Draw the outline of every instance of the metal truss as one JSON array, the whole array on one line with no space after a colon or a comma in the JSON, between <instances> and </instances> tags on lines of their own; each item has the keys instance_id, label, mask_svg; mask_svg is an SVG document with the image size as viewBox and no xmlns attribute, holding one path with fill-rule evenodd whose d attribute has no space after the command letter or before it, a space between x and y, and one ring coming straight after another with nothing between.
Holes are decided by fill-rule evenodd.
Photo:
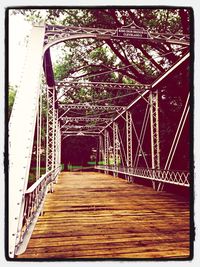
<instances>
[{"instance_id":1,"label":"metal truss","mask_svg":"<svg viewBox=\"0 0 200 267\"><path fill-rule=\"evenodd\" d=\"M83 110L114 110L119 111L126 108L127 107L121 106L112 106L108 105L102 106L98 105L82 104L59 104L59 107L64 108L66 108L70 110L70 109Z\"/></svg>"},{"instance_id":2,"label":"metal truss","mask_svg":"<svg viewBox=\"0 0 200 267\"><path fill-rule=\"evenodd\" d=\"M103 136L101 135L99 135L99 160L97 161L101 162L105 159L104 150L103 140Z\"/></svg>"},{"instance_id":3,"label":"metal truss","mask_svg":"<svg viewBox=\"0 0 200 267\"><path fill-rule=\"evenodd\" d=\"M47 122L47 134L46 153L46 169L47 171L51 171L55 166L55 140L56 122L55 101L55 91L54 87L47 87L47 101L48 105Z\"/></svg>"},{"instance_id":4,"label":"metal truss","mask_svg":"<svg viewBox=\"0 0 200 267\"><path fill-rule=\"evenodd\" d=\"M119 153L120 145L118 131L119 131L118 126L118 125L115 121L113 124L113 148L114 162L114 166L118 166L119 164Z\"/></svg>"},{"instance_id":5,"label":"metal truss","mask_svg":"<svg viewBox=\"0 0 200 267\"><path fill-rule=\"evenodd\" d=\"M56 168L60 166L60 160L61 144L61 137L60 124L58 120L58 110L56 110L56 120L55 135L55 156L54 167Z\"/></svg>"},{"instance_id":6,"label":"metal truss","mask_svg":"<svg viewBox=\"0 0 200 267\"><path fill-rule=\"evenodd\" d=\"M151 91L149 96L150 106L150 120L151 140L151 150L152 168L153 170L157 170L160 169L160 147L159 128L159 123L158 104L158 90L154 90L156 91ZM153 188L156 189L156 182L154 181L152 181ZM159 190L161 186L161 181L158 185L157 189L159 192Z\"/></svg>"},{"instance_id":7,"label":"metal truss","mask_svg":"<svg viewBox=\"0 0 200 267\"><path fill-rule=\"evenodd\" d=\"M152 169L160 169L160 149L159 130L159 124L158 105L158 92L157 90L155 91L151 91L149 96L150 104L150 119L151 137L151 145L152 163Z\"/></svg>"},{"instance_id":8,"label":"metal truss","mask_svg":"<svg viewBox=\"0 0 200 267\"><path fill-rule=\"evenodd\" d=\"M189 92L186 100L185 105L182 112L178 126L174 137L173 140L168 156L165 165L164 169L170 169L172 161L178 145L179 140L181 136L181 134L183 130L187 117L188 116L190 107L189 104L190 93Z\"/></svg>"},{"instance_id":9,"label":"metal truss","mask_svg":"<svg viewBox=\"0 0 200 267\"><path fill-rule=\"evenodd\" d=\"M104 163L105 165L109 165L109 134L108 130L105 130L104 133Z\"/></svg>"},{"instance_id":10,"label":"metal truss","mask_svg":"<svg viewBox=\"0 0 200 267\"><path fill-rule=\"evenodd\" d=\"M34 136L36 121L36 115L38 110L38 106L40 86L39 84L41 69L41 65L43 54L43 46L45 30L44 27L34 27L31 32L31 33L27 49L27 55L25 61L24 69L21 82L16 95L9 124L9 179L8 183L9 189L9 197L8 204L9 202L8 212L9 210L8 219L9 223L8 244L8 254L10 258L14 257L18 243L20 242L20 233L23 223L23 214L25 202L25 192L27 188L30 165L31 160Z\"/></svg>"},{"instance_id":11,"label":"metal truss","mask_svg":"<svg viewBox=\"0 0 200 267\"><path fill-rule=\"evenodd\" d=\"M64 140L68 137L75 137L79 136L88 137L93 137L98 138L99 134L96 133L94 134L95 133L91 134L87 133L89 134L62 134L62 142Z\"/></svg>"},{"instance_id":12,"label":"metal truss","mask_svg":"<svg viewBox=\"0 0 200 267\"><path fill-rule=\"evenodd\" d=\"M103 122L107 123L112 121L112 118L108 118L92 117L94 118L90 117L64 117L66 118L61 118L64 120L70 122L77 122L81 121L88 122Z\"/></svg>"},{"instance_id":13,"label":"metal truss","mask_svg":"<svg viewBox=\"0 0 200 267\"><path fill-rule=\"evenodd\" d=\"M181 186L188 187L190 186L190 173L186 171L182 171L162 170L157 170L142 168L133 168L117 167L117 168L113 166L96 166L95 168L99 170L105 171L109 171L122 174L151 180L156 182L156 181L160 183L167 183Z\"/></svg>"},{"instance_id":14,"label":"metal truss","mask_svg":"<svg viewBox=\"0 0 200 267\"><path fill-rule=\"evenodd\" d=\"M69 130L73 129L80 130L92 130L90 129L94 130L98 130L97 131L102 129L103 127L104 126L89 125L67 125L69 126L65 126L61 129L64 130Z\"/></svg>"},{"instance_id":15,"label":"metal truss","mask_svg":"<svg viewBox=\"0 0 200 267\"><path fill-rule=\"evenodd\" d=\"M64 81L59 81L61 82L56 82L56 88L58 89L62 88L69 89L67 88L79 89L84 87L89 88L95 89L110 90L132 90L130 91L137 90L146 90L150 89L150 85L137 83L130 85L132 84L117 83L99 82L80 82L70 81L72 82Z\"/></svg>"},{"instance_id":16,"label":"metal truss","mask_svg":"<svg viewBox=\"0 0 200 267\"><path fill-rule=\"evenodd\" d=\"M132 144L133 144L132 135L132 115L130 111L127 111L126 114L126 130L127 146L127 167L132 167L133 165L133 158L132 153L133 149Z\"/></svg>"},{"instance_id":17,"label":"metal truss","mask_svg":"<svg viewBox=\"0 0 200 267\"><path fill-rule=\"evenodd\" d=\"M40 94L38 108L37 118L36 129L36 138L37 136L36 145L36 180L39 179L40 175L41 156L41 138L42 122L42 95L40 91Z\"/></svg>"},{"instance_id":18,"label":"metal truss","mask_svg":"<svg viewBox=\"0 0 200 267\"><path fill-rule=\"evenodd\" d=\"M87 131L79 130L77 131L63 131L62 134L73 134L78 135L93 134L99 134L99 130L98 132L92 131Z\"/></svg>"},{"instance_id":19,"label":"metal truss","mask_svg":"<svg viewBox=\"0 0 200 267\"><path fill-rule=\"evenodd\" d=\"M132 133L132 115L130 111L126 111L126 147L127 145L126 156L127 161L126 163L128 168L131 167L133 167L133 154L132 156L133 151L133 147L131 146L133 146ZM132 180L132 177L128 176L127 178L129 182Z\"/></svg>"},{"instance_id":20,"label":"metal truss","mask_svg":"<svg viewBox=\"0 0 200 267\"><path fill-rule=\"evenodd\" d=\"M57 119L56 137L56 157L55 168L58 168L61 164L61 132L60 127L60 123Z\"/></svg>"},{"instance_id":21,"label":"metal truss","mask_svg":"<svg viewBox=\"0 0 200 267\"><path fill-rule=\"evenodd\" d=\"M74 36L76 38L83 36L87 37L103 39L132 39L152 41L183 45L189 45L190 36L186 34L159 33L145 30L144 29L128 28L123 27L118 29L112 29L94 28L78 27L68 26L46 25L45 43L49 47L59 42Z\"/></svg>"},{"instance_id":22,"label":"metal truss","mask_svg":"<svg viewBox=\"0 0 200 267\"><path fill-rule=\"evenodd\" d=\"M189 58L190 54L189 52L180 59L170 68L157 79L150 85L150 89L154 89L155 91L155 87L157 87L159 83L163 80L168 76L178 67ZM151 90L146 90L143 92L132 101L126 108L126 109L123 110L112 120L115 121L119 118L128 110L136 104L139 100L144 99L144 98L150 91ZM101 133L108 127L112 124L112 121L106 125L101 131Z\"/></svg>"}]
</instances>

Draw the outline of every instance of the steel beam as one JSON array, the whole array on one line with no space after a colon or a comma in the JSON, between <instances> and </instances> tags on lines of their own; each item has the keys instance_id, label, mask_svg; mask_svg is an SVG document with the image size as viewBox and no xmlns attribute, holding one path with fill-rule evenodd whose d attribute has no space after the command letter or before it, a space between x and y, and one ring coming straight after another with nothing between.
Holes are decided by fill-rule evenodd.
<instances>
[{"instance_id":1,"label":"steel beam","mask_svg":"<svg viewBox=\"0 0 200 267\"><path fill-rule=\"evenodd\" d=\"M61 129L66 130L74 129L85 130L92 129L96 130L100 130L104 127L103 126L89 125L69 125L64 127Z\"/></svg>"},{"instance_id":2,"label":"steel beam","mask_svg":"<svg viewBox=\"0 0 200 267\"><path fill-rule=\"evenodd\" d=\"M159 129L159 123L158 104L158 90L150 92L149 98L150 102L150 118L151 142L151 146L152 164L152 169L160 169L160 148Z\"/></svg>"},{"instance_id":3,"label":"steel beam","mask_svg":"<svg viewBox=\"0 0 200 267\"><path fill-rule=\"evenodd\" d=\"M53 87L47 87L47 101L48 105L47 120L47 134L46 153L46 170L48 171L52 171L50 170L54 169L55 162L55 138L56 120L55 101L55 88Z\"/></svg>"},{"instance_id":4,"label":"steel beam","mask_svg":"<svg viewBox=\"0 0 200 267\"><path fill-rule=\"evenodd\" d=\"M63 131L62 134L75 134L79 135L80 133L80 135L89 134L99 134L99 132L91 131L85 131L80 130L76 131Z\"/></svg>"},{"instance_id":5,"label":"steel beam","mask_svg":"<svg viewBox=\"0 0 200 267\"><path fill-rule=\"evenodd\" d=\"M119 162L119 152L120 146L119 137L118 130L119 132L118 125L115 121L113 124L113 148L114 162L114 166L117 167L119 163L118 160Z\"/></svg>"},{"instance_id":6,"label":"steel beam","mask_svg":"<svg viewBox=\"0 0 200 267\"><path fill-rule=\"evenodd\" d=\"M78 27L68 26L46 25L45 43L48 44L48 47L57 43L61 40L68 38L70 36L84 35L85 36L92 36L98 39L109 39L113 38L122 39L132 39L152 41L183 45L189 45L190 41L190 36L186 34L159 33L157 32L145 31L143 29L137 29L137 33L135 33L135 29L131 28L108 29L100 28L94 28ZM125 31L129 30L129 34L119 34L121 30ZM144 31L146 33L144 38Z\"/></svg>"},{"instance_id":7,"label":"steel beam","mask_svg":"<svg viewBox=\"0 0 200 267\"><path fill-rule=\"evenodd\" d=\"M103 106L96 105L92 105L85 103L87 104L59 104L59 107L62 108L66 108L70 110L70 109L83 110L118 110L118 111L127 108L123 106L111 106L107 105Z\"/></svg>"},{"instance_id":8,"label":"steel beam","mask_svg":"<svg viewBox=\"0 0 200 267\"><path fill-rule=\"evenodd\" d=\"M33 27L30 37L27 49L27 55L25 60L24 71L22 76L22 80L16 94L15 102L12 111L9 124L9 210L9 216L8 214L9 222L9 250L8 254L10 258L14 257L17 244L19 240L19 235L22 225L24 206L24 198L27 187L29 172L33 143L37 110L39 97L39 91L40 89L39 82L42 64L44 36L45 34L45 29L42 25L41 27Z\"/></svg>"},{"instance_id":9,"label":"steel beam","mask_svg":"<svg viewBox=\"0 0 200 267\"><path fill-rule=\"evenodd\" d=\"M179 60L170 68L164 73L155 81L151 84L151 89L153 89L172 72L185 61L189 58L190 54L191 53L188 53ZM136 103L146 95L148 94L150 90L147 90L142 93L136 98L122 111L112 120L115 121L120 117ZM102 129L101 133L108 127L113 123L111 122L110 122Z\"/></svg>"},{"instance_id":10,"label":"steel beam","mask_svg":"<svg viewBox=\"0 0 200 267\"><path fill-rule=\"evenodd\" d=\"M126 153L127 151L127 166L128 168L132 168L133 166L133 154L132 156L133 151L133 147L132 132L132 115L130 111L126 111L126 144L127 148ZM132 179L132 177L128 176L127 177L128 181L130 182Z\"/></svg>"},{"instance_id":11,"label":"steel beam","mask_svg":"<svg viewBox=\"0 0 200 267\"><path fill-rule=\"evenodd\" d=\"M106 166L109 165L109 134L108 130L105 130L104 133L104 162ZM105 173L107 173L106 171Z\"/></svg>"},{"instance_id":12,"label":"steel beam","mask_svg":"<svg viewBox=\"0 0 200 267\"><path fill-rule=\"evenodd\" d=\"M112 118L108 118L92 117L66 117L62 119L65 120L63 119L67 120L69 122L77 122L81 121L90 122L109 122L113 120Z\"/></svg>"},{"instance_id":13,"label":"steel beam","mask_svg":"<svg viewBox=\"0 0 200 267\"><path fill-rule=\"evenodd\" d=\"M101 135L99 135L99 162L104 161L105 158L104 153L103 140L103 136Z\"/></svg>"},{"instance_id":14,"label":"steel beam","mask_svg":"<svg viewBox=\"0 0 200 267\"><path fill-rule=\"evenodd\" d=\"M135 83L135 84L114 83L104 82L88 82L64 81L58 81L60 82L56 82L56 87L58 91L61 87L62 90L63 88L69 90L70 88L74 89L87 88L97 89L108 90L131 90L129 91L139 90L141 91L150 89L150 85L146 84Z\"/></svg>"}]
</instances>

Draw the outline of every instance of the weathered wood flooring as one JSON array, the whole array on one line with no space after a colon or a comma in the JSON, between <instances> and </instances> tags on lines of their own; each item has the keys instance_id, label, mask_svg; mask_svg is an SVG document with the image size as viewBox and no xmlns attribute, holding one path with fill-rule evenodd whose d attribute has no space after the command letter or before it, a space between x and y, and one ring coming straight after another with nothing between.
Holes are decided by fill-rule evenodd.
<instances>
[{"instance_id":1,"label":"weathered wood flooring","mask_svg":"<svg viewBox=\"0 0 200 267\"><path fill-rule=\"evenodd\" d=\"M44 209L45 215L39 218L26 252L17 258L23 258L48 259L95 258L102 259L109 258L113 259L118 258L130 259L141 258L186 258L190 255L189 248L189 204L181 198L166 192L156 192L151 188L135 184L128 184L125 180L100 173L90 172L86 173L76 172L62 172L56 185L54 193L48 194Z\"/></svg>"}]
</instances>

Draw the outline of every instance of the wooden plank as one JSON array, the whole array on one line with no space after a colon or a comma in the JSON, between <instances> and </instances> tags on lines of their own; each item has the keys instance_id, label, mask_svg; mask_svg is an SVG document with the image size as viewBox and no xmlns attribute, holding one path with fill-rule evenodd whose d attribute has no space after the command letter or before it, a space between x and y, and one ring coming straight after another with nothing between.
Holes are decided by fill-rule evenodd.
<instances>
[{"instance_id":1,"label":"wooden plank","mask_svg":"<svg viewBox=\"0 0 200 267\"><path fill-rule=\"evenodd\" d=\"M73 258L171 258L186 258L190 255L189 242L189 203L181 197L165 192L156 192L151 188L135 184L128 184L125 180L102 174L93 172L82 173L78 172L65 172L60 175L53 194L48 194L44 209L44 216L40 217L34 231L28 247L25 253L17 257L20 258L36 258L57 259L62 258L66 259Z\"/></svg>"}]
</instances>

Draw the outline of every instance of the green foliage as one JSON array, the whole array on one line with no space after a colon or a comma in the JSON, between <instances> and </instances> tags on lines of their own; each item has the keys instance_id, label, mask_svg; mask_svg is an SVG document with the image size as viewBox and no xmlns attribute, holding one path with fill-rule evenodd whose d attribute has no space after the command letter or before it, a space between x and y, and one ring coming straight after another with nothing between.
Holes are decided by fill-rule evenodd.
<instances>
[{"instance_id":1,"label":"green foliage","mask_svg":"<svg viewBox=\"0 0 200 267\"><path fill-rule=\"evenodd\" d=\"M178 45L172 45L165 43L157 43L143 40L143 41L132 39L111 39L87 38L67 41L59 46L60 50L59 57L53 64L55 80L98 82L112 82L128 84L150 84L185 54L188 50ZM188 34L190 25L189 21L190 13L189 9L168 8L156 9L152 8L146 9L115 8L101 9L75 9L52 9L42 10L27 9L15 11L24 15L26 19L35 23L40 23L43 19L48 24L113 29L134 25L150 32L155 32L179 34L183 33ZM161 85L159 89L166 97L160 99L160 115L164 118L166 123L160 124L161 134L161 145L165 146L172 135L177 123L173 118L179 118L188 88L188 77L185 77L185 72L181 71L175 75L173 81L167 80L167 84ZM67 96L62 98L62 103L82 103L124 105L131 102L133 97L129 91L105 90L92 90L91 87L67 91ZM75 162L76 158L89 155L90 151L85 147L89 146L79 138L74 142L71 138L68 143L67 151L64 156L68 157L67 153L70 151L70 156ZM142 117L143 108L137 106L134 116L138 117L136 124L140 125ZM106 115L103 113L99 114L89 111L83 114L80 110L76 115L98 115L100 117ZM11 91L9 108L11 107L14 99L14 92ZM46 110L46 101L44 97L43 114L45 118ZM42 129L42 142L45 143L45 131ZM44 118L43 123L43 129L47 126ZM55 52L56 47L52 47L50 51ZM121 98L124 93L129 94L125 97ZM75 115L71 110L68 115ZM95 125L95 121L89 124ZM64 111L60 109L60 114ZM73 147L74 151L69 150Z\"/></svg>"},{"instance_id":2,"label":"green foliage","mask_svg":"<svg viewBox=\"0 0 200 267\"><path fill-rule=\"evenodd\" d=\"M9 119L11 114L14 103L15 98L16 94L17 87L15 86L11 86L10 84L9 88L8 97L8 119Z\"/></svg>"}]
</instances>

